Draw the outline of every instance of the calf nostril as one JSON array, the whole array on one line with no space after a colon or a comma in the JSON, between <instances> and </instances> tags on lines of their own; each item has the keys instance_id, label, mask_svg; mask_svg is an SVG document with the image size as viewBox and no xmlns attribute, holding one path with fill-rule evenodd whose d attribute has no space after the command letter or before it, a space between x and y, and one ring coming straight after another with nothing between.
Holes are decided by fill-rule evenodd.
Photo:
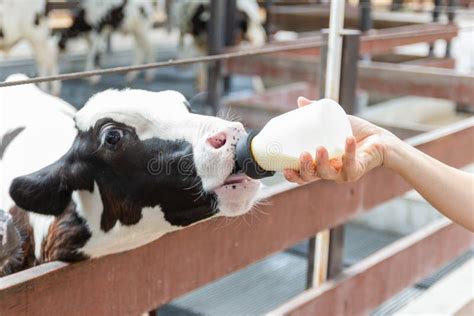
<instances>
[{"instance_id":1,"label":"calf nostril","mask_svg":"<svg viewBox=\"0 0 474 316\"><path fill-rule=\"evenodd\" d=\"M208 138L207 141L213 148L218 149L225 145L227 138L226 134L224 132L220 132Z\"/></svg>"}]
</instances>

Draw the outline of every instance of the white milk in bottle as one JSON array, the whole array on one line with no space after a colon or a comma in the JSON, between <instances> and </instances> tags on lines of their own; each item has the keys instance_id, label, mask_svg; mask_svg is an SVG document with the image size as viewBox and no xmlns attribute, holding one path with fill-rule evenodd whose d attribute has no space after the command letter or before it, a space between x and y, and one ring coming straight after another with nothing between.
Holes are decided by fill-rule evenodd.
<instances>
[{"instance_id":1,"label":"white milk in bottle","mask_svg":"<svg viewBox=\"0 0 474 316\"><path fill-rule=\"evenodd\" d=\"M237 145L236 157L238 168L252 178L261 178L272 175L272 171L282 171L287 168L298 170L300 166L299 157L302 152L309 152L315 160L316 149L321 146L325 147L328 151L330 159L339 157L344 154L346 137L352 136L351 125L345 112L339 104L330 99L322 99L303 107L286 113L274 118L267 123L260 132L250 134L247 139L241 139Z\"/></svg>"}]
</instances>

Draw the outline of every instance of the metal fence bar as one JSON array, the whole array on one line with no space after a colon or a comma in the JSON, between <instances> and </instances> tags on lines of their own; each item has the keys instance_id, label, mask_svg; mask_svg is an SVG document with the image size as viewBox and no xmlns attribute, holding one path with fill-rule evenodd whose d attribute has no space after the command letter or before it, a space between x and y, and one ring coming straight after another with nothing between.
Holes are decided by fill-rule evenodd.
<instances>
[{"instance_id":1,"label":"metal fence bar","mask_svg":"<svg viewBox=\"0 0 474 316\"><path fill-rule=\"evenodd\" d=\"M226 26L225 15L226 11L225 9L226 1L220 0L211 0L211 17L208 24L209 44L209 49L208 51L209 55L216 55L222 53L225 45L225 30ZM208 65L208 78L207 87L209 93L207 98L208 104L213 108L213 114L217 113L220 106L219 105L224 86L223 81L221 60L216 60Z\"/></svg>"},{"instance_id":2,"label":"metal fence bar","mask_svg":"<svg viewBox=\"0 0 474 316\"><path fill-rule=\"evenodd\" d=\"M201 62L206 63L212 62L218 60L230 60L245 57L304 50L319 49L322 44L321 38L314 37L310 39L299 40L291 43L280 43L268 47L249 49L238 51L233 51L216 55L165 61L134 66L130 66L116 67L112 68L62 74L54 76L40 77L33 78L26 80L7 82L0 82L0 88L4 87L28 84L34 84L58 80L71 80L118 73L125 73L131 71L141 71L153 68L159 68L183 65L188 65ZM378 31L377 33L365 35L361 37L361 53L375 53L385 52L395 46L412 44L422 40L429 42L439 38L451 38L457 34L458 28L453 25L439 25L429 24L429 25L402 27Z\"/></svg>"},{"instance_id":3,"label":"metal fence bar","mask_svg":"<svg viewBox=\"0 0 474 316\"><path fill-rule=\"evenodd\" d=\"M453 24L454 23L455 15L455 9L457 9L457 0L448 0L448 8L454 8L454 10L448 10L447 14L448 18L448 22L449 24ZM445 58L450 58L451 56L451 40L447 41L446 42Z\"/></svg>"},{"instance_id":4,"label":"metal fence bar","mask_svg":"<svg viewBox=\"0 0 474 316\"><path fill-rule=\"evenodd\" d=\"M366 32L372 29L373 27L373 23L371 9L371 4L370 0L360 0L359 3L359 28L362 32Z\"/></svg>"},{"instance_id":5,"label":"metal fence bar","mask_svg":"<svg viewBox=\"0 0 474 316\"><path fill-rule=\"evenodd\" d=\"M225 27L225 43L224 43L226 47L230 47L235 45L236 27L236 22L237 5L236 0L227 0L226 8ZM224 80L224 93L230 92L232 78L230 74L226 74Z\"/></svg>"},{"instance_id":6,"label":"metal fence bar","mask_svg":"<svg viewBox=\"0 0 474 316\"><path fill-rule=\"evenodd\" d=\"M356 107L356 94L358 71L359 48L360 32L356 30L345 30L342 32L343 42L341 61L341 74L339 94L339 102L349 114L354 114L357 112ZM342 258L344 229L344 225L340 225L330 230L330 241L329 248L327 277L331 278L339 274L343 266ZM310 237L308 244L308 253L307 288L311 288L314 284L314 277L315 251L316 241L315 237ZM325 83L326 63L320 63L319 84L320 95L324 95L325 87ZM327 48L324 44L321 48L320 60L325 60L327 55ZM327 39L327 32L323 31L323 39Z\"/></svg>"},{"instance_id":7,"label":"metal fence bar","mask_svg":"<svg viewBox=\"0 0 474 316\"><path fill-rule=\"evenodd\" d=\"M267 37L267 41L269 42L271 41L272 29L272 15L271 11L273 3L273 1L271 0L265 0L264 2L264 6L266 14L266 18L265 20L264 27Z\"/></svg>"},{"instance_id":8,"label":"metal fence bar","mask_svg":"<svg viewBox=\"0 0 474 316\"><path fill-rule=\"evenodd\" d=\"M87 78L88 77L114 74L119 73L124 73L132 71L141 71L153 68L160 68L173 66L186 65L202 62L203 63L207 63L244 57L269 54L303 49L318 48L321 46L321 41L316 39L303 43L287 44L276 46L252 49L247 49L243 51L232 52L193 58L189 58L177 60L172 60L160 62L144 64L135 66L126 66L95 70L69 73L52 76L39 77L22 80L6 82L0 82L0 88L4 87L53 81L60 80L70 80Z\"/></svg>"},{"instance_id":9,"label":"metal fence bar","mask_svg":"<svg viewBox=\"0 0 474 316\"><path fill-rule=\"evenodd\" d=\"M440 13L441 13L442 0L434 0L434 8L432 14L432 22L436 23L439 22ZM431 43L429 47L429 56L434 56L434 47L435 43Z\"/></svg>"},{"instance_id":10,"label":"metal fence bar","mask_svg":"<svg viewBox=\"0 0 474 316\"><path fill-rule=\"evenodd\" d=\"M352 30L344 30L342 34L343 41L342 45L341 70L339 96L339 102L348 114L355 114L357 111L357 104L356 95L358 70L360 31ZM343 268L343 260L344 238L345 231L344 224L330 229L330 238L327 275L328 278L334 278L342 272Z\"/></svg>"}]
</instances>

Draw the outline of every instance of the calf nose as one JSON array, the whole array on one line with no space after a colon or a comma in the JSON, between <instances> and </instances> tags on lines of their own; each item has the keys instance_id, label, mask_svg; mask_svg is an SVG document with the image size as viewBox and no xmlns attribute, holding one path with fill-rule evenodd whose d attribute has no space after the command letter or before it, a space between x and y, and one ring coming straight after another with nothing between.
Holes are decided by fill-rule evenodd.
<instances>
[{"instance_id":1,"label":"calf nose","mask_svg":"<svg viewBox=\"0 0 474 316\"><path fill-rule=\"evenodd\" d=\"M207 141L213 148L218 149L225 145L227 140L227 136L225 132L221 131L211 136L207 139Z\"/></svg>"}]
</instances>

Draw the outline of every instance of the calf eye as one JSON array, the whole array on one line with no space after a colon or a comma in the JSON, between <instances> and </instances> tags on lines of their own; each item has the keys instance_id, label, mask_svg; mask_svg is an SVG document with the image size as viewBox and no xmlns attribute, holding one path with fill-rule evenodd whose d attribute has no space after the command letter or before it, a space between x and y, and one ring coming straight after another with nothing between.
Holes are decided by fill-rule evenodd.
<instances>
[{"instance_id":1,"label":"calf eye","mask_svg":"<svg viewBox=\"0 0 474 316\"><path fill-rule=\"evenodd\" d=\"M122 139L123 135L123 131L118 129L111 129L107 131L105 137L105 142L111 145L115 145Z\"/></svg>"}]
</instances>

